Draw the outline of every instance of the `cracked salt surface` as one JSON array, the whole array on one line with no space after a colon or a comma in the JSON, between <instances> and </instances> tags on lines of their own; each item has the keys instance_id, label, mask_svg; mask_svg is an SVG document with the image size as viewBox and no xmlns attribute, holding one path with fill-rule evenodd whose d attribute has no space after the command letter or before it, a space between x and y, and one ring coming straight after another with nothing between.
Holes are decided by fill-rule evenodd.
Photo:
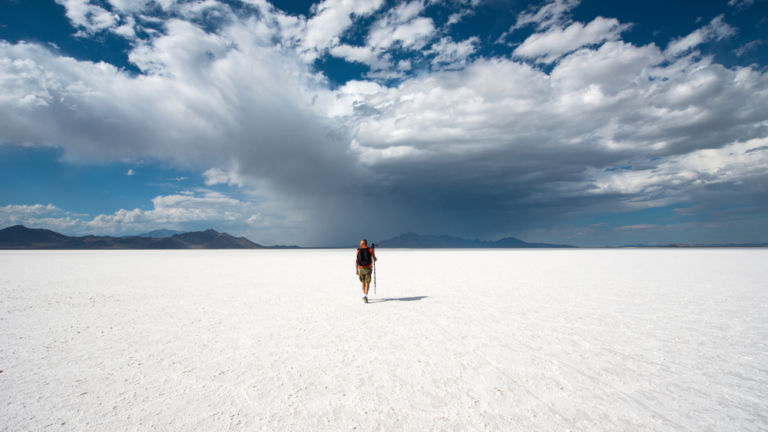
<instances>
[{"instance_id":1,"label":"cracked salt surface","mask_svg":"<svg viewBox=\"0 0 768 432\"><path fill-rule=\"evenodd\" d=\"M768 431L768 250L395 250L379 249L377 268L378 292L364 305L352 267L354 248L346 250L220 251L0 251L0 430L169 430L202 431L249 430L621 430Z\"/></svg>"}]
</instances>

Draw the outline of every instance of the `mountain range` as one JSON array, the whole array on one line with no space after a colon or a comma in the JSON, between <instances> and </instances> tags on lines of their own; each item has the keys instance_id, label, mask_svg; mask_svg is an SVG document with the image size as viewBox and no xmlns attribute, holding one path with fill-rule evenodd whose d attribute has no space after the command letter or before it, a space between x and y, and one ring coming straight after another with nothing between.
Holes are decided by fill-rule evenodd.
<instances>
[{"instance_id":1,"label":"mountain range","mask_svg":"<svg viewBox=\"0 0 768 432\"><path fill-rule=\"evenodd\" d=\"M167 237L138 236L118 237L89 235L78 237L67 236L47 229L36 229L28 228L22 225L17 225L0 230L0 249L260 249L265 247L251 241L244 237L236 237L210 229L203 231L173 234Z\"/></svg>"},{"instance_id":2,"label":"mountain range","mask_svg":"<svg viewBox=\"0 0 768 432\"><path fill-rule=\"evenodd\" d=\"M670 243L672 244L647 245L649 244L631 244L619 246L604 246L607 248L759 248L768 247L768 243L730 243L708 244Z\"/></svg>"},{"instance_id":3,"label":"mountain range","mask_svg":"<svg viewBox=\"0 0 768 432\"><path fill-rule=\"evenodd\" d=\"M69 236L45 229L28 228L22 225L16 225L0 230L0 249L296 249L300 247L279 245L263 246L244 237L237 237L210 229L204 231L184 232L162 229L132 236L117 237L88 235L79 237ZM375 243L376 247L391 248L576 248L577 246L563 244L531 243L512 237L507 237L494 241L476 239L472 240L448 235L424 235L411 232ZM733 247L737 248L754 247L768 247L768 243L730 243L728 244L679 244L653 245L637 244L618 246L605 246L609 248L682 248ZM354 243L342 248L355 248Z\"/></svg>"},{"instance_id":4,"label":"mountain range","mask_svg":"<svg viewBox=\"0 0 768 432\"><path fill-rule=\"evenodd\" d=\"M135 235L141 237L162 238L166 238L174 236L173 235L185 233L182 231L171 230L165 229L157 229L159 230L155 230L145 233ZM124 237L130 237L129 235Z\"/></svg>"},{"instance_id":5,"label":"mountain range","mask_svg":"<svg viewBox=\"0 0 768 432\"><path fill-rule=\"evenodd\" d=\"M529 243L513 237L508 237L493 241L489 241L476 239L472 240L462 238L448 235L422 235L411 232L393 238L376 243L376 246L391 248L575 248L576 246L561 244L535 243Z\"/></svg>"}]
</instances>

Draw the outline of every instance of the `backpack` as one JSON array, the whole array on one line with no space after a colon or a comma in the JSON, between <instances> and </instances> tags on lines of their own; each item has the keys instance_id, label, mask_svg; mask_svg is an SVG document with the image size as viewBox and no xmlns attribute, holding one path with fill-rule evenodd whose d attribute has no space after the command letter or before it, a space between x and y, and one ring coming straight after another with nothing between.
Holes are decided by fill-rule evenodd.
<instances>
[{"instance_id":1,"label":"backpack","mask_svg":"<svg viewBox=\"0 0 768 432\"><path fill-rule=\"evenodd\" d=\"M371 252L370 254L370 249L366 247L367 248L360 248L358 249L356 261L357 261L357 265L363 267L371 265L372 261Z\"/></svg>"}]
</instances>

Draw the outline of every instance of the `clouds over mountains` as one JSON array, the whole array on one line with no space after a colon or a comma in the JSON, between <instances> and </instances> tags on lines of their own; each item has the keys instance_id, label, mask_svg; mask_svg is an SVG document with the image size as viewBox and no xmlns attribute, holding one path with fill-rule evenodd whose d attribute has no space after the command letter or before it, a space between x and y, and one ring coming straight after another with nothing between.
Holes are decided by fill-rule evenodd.
<instances>
[{"instance_id":1,"label":"clouds over mountains","mask_svg":"<svg viewBox=\"0 0 768 432\"><path fill-rule=\"evenodd\" d=\"M442 21L427 13L432 4L416 1L389 6L380 1L327 0L314 6L309 17L285 13L265 1L244 1L237 6L212 0L202 2L148 1L144 2L61 0L80 38L111 31L130 41L129 61L141 71L138 75L109 64L78 60L41 44L0 42L0 142L63 148L65 159L81 163L149 159L208 173L211 184L226 183L247 193L247 200L212 196L209 190L157 198L152 211L119 210L113 214L96 216L88 223L106 230L141 230L155 223L193 219L241 221L243 234L273 229L321 243L340 236L354 237L371 225L383 236L410 230L463 235L502 236L561 222L574 215L621 211L680 203L715 209L767 200L768 156L768 74L757 66L724 67L699 50L703 44L732 36L737 30L718 16L689 35L660 43L637 45L622 40L622 34L633 24L598 16L588 22L573 21L569 13L579 2L556 0L522 12L505 36L460 38L450 27L474 6L458 2L454 15ZM337 87L313 65L316 60L331 56L368 66L368 74ZM531 31L508 56L484 56L484 44L512 43L520 29ZM208 210L187 211L195 198L219 200Z\"/></svg>"}]
</instances>

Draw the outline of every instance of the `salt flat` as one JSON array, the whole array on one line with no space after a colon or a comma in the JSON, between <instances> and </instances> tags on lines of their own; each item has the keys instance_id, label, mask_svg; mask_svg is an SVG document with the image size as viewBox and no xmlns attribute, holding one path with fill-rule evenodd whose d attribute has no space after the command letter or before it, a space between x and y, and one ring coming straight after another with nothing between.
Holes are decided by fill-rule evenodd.
<instances>
[{"instance_id":1,"label":"salt flat","mask_svg":"<svg viewBox=\"0 0 768 432\"><path fill-rule=\"evenodd\" d=\"M768 250L378 250L377 289L371 304L362 304L351 250L213 251L1 251L0 260L0 430L189 431L264 430L591 430L766 431L768 422Z\"/></svg>"}]
</instances>

